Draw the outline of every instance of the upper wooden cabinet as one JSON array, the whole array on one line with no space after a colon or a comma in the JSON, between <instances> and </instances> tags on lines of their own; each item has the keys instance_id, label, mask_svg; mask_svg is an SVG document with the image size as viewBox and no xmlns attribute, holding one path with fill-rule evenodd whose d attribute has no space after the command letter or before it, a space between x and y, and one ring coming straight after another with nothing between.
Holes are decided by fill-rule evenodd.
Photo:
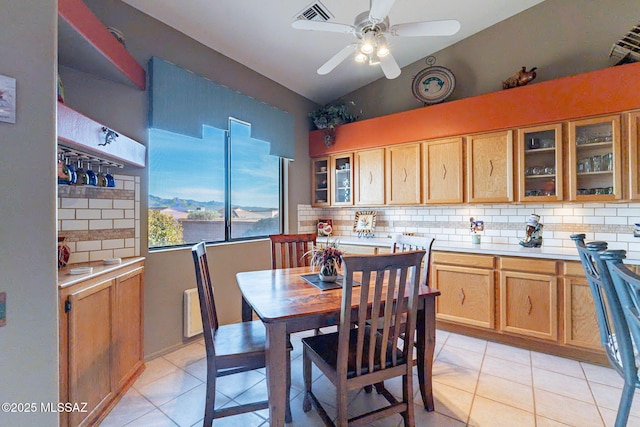
<instances>
[{"instance_id":1,"label":"upper wooden cabinet","mask_svg":"<svg viewBox=\"0 0 640 427\"><path fill-rule=\"evenodd\" d=\"M353 194L352 190L353 176L353 170L352 166L353 162L353 155L350 153L346 154L334 155L330 157L330 166L331 176L330 180L331 190L331 205L353 205Z\"/></svg>"},{"instance_id":2,"label":"upper wooden cabinet","mask_svg":"<svg viewBox=\"0 0 640 427\"><path fill-rule=\"evenodd\" d=\"M640 174L639 169L640 155L639 151L640 137L640 112L636 111L628 114L628 131L629 147L628 166L629 188L629 198L635 200L640 199Z\"/></svg>"},{"instance_id":3,"label":"upper wooden cabinet","mask_svg":"<svg viewBox=\"0 0 640 427\"><path fill-rule=\"evenodd\" d=\"M387 147L385 154L385 162L386 166L385 171L387 204L394 205L404 205L419 204L421 200L420 171L420 143L409 144Z\"/></svg>"},{"instance_id":4,"label":"upper wooden cabinet","mask_svg":"<svg viewBox=\"0 0 640 427\"><path fill-rule=\"evenodd\" d=\"M355 205L381 205L385 203L385 172L384 167L385 149L376 149L374 150L359 151L354 153L354 179L355 201Z\"/></svg>"},{"instance_id":5,"label":"upper wooden cabinet","mask_svg":"<svg viewBox=\"0 0 640 427\"><path fill-rule=\"evenodd\" d=\"M312 159L311 163L312 173L312 198L311 205L316 207L321 206L329 206L329 195L331 178L329 161L329 157L321 157L323 158Z\"/></svg>"},{"instance_id":6,"label":"upper wooden cabinet","mask_svg":"<svg viewBox=\"0 0 640 427\"><path fill-rule=\"evenodd\" d=\"M431 141L427 141L422 144L422 163L423 199L426 204L449 203L463 203L463 142L461 137Z\"/></svg>"},{"instance_id":7,"label":"upper wooden cabinet","mask_svg":"<svg viewBox=\"0 0 640 427\"><path fill-rule=\"evenodd\" d=\"M569 200L580 201L605 201L621 199L622 195L621 148L620 115L608 116L568 122L568 144Z\"/></svg>"},{"instance_id":8,"label":"upper wooden cabinet","mask_svg":"<svg viewBox=\"0 0 640 427\"><path fill-rule=\"evenodd\" d=\"M478 135L467 136L467 193L469 202L484 203L509 202L513 201L513 138L511 130Z\"/></svg>"},{"instance_id":9,"label":"upper wooden cabinet","mask_svg":"<svg viewBox=\"0 0 640 427\"><path fill-rule=\"evenodd\" d=\"M562 124L552 124L548 125L519 129L516 147L517 158L518 196L518 201L533 202L561 201L563 197L563 175Z\"/></svg>"}]
</instances>

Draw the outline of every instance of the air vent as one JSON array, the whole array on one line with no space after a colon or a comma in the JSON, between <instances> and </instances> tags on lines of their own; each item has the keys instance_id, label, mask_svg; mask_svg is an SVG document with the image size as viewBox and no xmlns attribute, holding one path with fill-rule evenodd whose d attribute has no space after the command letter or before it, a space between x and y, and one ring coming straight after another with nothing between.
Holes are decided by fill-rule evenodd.
<instances>
[{"instance_id":1,"label":"air vent","mask_svg":"<svg viewBox=\"0 0 640 427\"><path fill-rule=\"evenodd\" d=\"M610 57L618 59L618 63L616 65L632 62L636 62L640 61L640 23L633 27L624 37L614 44L610 53Z\"/></svg>"},{"instance_id":2,"label":"air vent","mask_svg":"<svg viewBox=\"0 0 640 427\"><path fill-rule=\"evenodd\" d=\"M305 20L326 22L327 21L334 17L322 3L318 1L312 3L303 9L296 15L296 19L301 19Z\"/></svg>"}]
</instances>

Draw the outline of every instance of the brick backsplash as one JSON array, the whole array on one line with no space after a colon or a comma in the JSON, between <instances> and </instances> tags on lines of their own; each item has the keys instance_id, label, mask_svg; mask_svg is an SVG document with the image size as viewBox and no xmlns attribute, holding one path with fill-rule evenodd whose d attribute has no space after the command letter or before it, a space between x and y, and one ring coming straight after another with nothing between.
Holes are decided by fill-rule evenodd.
<instances>
[{"instance_id":1,"label":"brick backsplash","mask_svg":"<svg viewBox=\"0 0 640 427\"><path fill-rule=\"evenodd\" d=\"M455 205L431 206L335 208L314 208L309 205L298 205L298 229L300 233L316 231L316 223L319 218L332 218L334 234L345 236L355 236L353 225L356 211L373 210L377 213L375 236L381 237L404 232L422 235L435 235L437 239L451 241L470 242L469 218L473 217L477 220L483 220L485 224L482 241L488 243L517 244L524 236L526 217L533 213L541 216L540 222L544 224L543 237L545 246L574 247L574 242L568 238L573 233L585 233L588 240L603 240L608 242L611 249L622 249L630 251L640 251L640 238L633 237L634 224L640 222L640 203L561 203L557 204L494 204L467 206Z\"/></svg>"},{"instance_id":2,"label":"brick backsplash","mask_svg":"<svg viewBox=\"0 0 640 427\"><path fill-rule=\"evenodd\" d=\"M66 237L71 253L69 264L101 260L107 258L140 256L140 177L121 175L114 175L116 182L116 188L105 188L101 187L58 185L58 235Z\"/></svg>"}]
</instances>

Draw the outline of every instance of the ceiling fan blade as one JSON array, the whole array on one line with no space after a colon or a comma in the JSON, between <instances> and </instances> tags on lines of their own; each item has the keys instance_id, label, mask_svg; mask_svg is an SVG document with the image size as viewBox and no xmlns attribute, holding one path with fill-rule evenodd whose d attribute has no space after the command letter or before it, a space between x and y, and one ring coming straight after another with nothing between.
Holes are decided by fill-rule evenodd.
<instances>
[{"instance_id":1,"label":"ceiling fan blade","mask_svg":"<svg viewBox=\"0 0 640 427\"><path fill-rule=\"evenodd\" d=\"M321 75L325 75L332 71L334 68L342 62L354 52L357 45L355 44L351 44L346 46L331 58L317 70L317 73Z\"/></svg>"},{"instance_id":2,"label":"ceiling fan blade","mask_svg":"<svg viewBox=\"0 0 640 427\"><path fill-rule=\"evenodd\" d=\"M441 20L437 21L430 21L392 25L389 31L393 36L415 37L422 36L448 36L456 34L461 28L460 23L456 20Z\"/></svg>"},{"instance_id":3,"label":"ceiling fan blade","mask_svg":"<svg viewBox=\"0 0 640 427\"><path fill-rule=\"evenodd\" d=\"M380 65L387 79L393 79L397 77L401 74L401 70L397 63L390 53L384 57L380 58Z\"/></svg>"},{"instance_id":4,"label":"ceiling fan blade","mask_svg":"<svg viewBox=\"0 0 640 427\"><path fill-rule=\"evenodd\" d=\"M292 27L296 29L322 31L345 33L354 33L356 29L352 26L344 24L326 22L316 21L312 21L300 19L292 22Z\"/></svg>"},{"instance_id":5,"label":"ceiling fan blade","mask_svg":"<svg viewBox=\"0 0 640 427\"><path fill-rule=\"evenodd\" d=\"M377 23L383 21L388 15L396 0L372 0L371 4L371 8L369 14L369 19Z\"/></svg>"}]
</instances>

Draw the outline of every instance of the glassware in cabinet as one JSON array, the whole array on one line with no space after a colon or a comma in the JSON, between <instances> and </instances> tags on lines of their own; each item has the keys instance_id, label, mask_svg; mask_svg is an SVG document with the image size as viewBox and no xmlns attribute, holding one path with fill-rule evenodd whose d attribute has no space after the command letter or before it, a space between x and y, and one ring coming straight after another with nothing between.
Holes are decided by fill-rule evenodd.
<instances>
[{"instance_id":1,"label":"glassware in cabinet","mask_svg":"<svg viewBox=\"0 0 640 427\"><path fill-rule=\"evenodd\" d=\"M331 180L332 191L331 196L331 205L353 205L353 194L352 190L353 174L352 166L353 162L353 157L351 153L347 154L332 155L330 159L332 175Z\"/></svg>"},{"instance_id":2,"label":"glassware in cabinet","mask_svg":"<svg viewBox=\"0 0 640 427\"><path fill-rule=\"evenodd\" d=\"M312 159L312 206L328 206L329 204L330 173L329 157L323 157Z\"/></svg>"},{"instance_id":3,"label":"glassware in cabinet","mask_svg":"<svg viewBox=\"0 0 640 427\"><path fill-rule=\"evenodd\" d=\"M570 200L615 200L622 198L621 179L621 152L620 129L620 117L616 115L569 122L569 178Z\"/></svg>"},{"instance_id":4,"label":"glassware in cabinet","mask_svg":"<svg viewBox=\"0 0 640 427\"><path fill-rule=\"evenodd\" d=\"M518 166L519 182L518 193L520 201L562 201L563 193L562 156L562 128L561 123L528 128L518 129Z\"/></svg>"}]
</instances>

